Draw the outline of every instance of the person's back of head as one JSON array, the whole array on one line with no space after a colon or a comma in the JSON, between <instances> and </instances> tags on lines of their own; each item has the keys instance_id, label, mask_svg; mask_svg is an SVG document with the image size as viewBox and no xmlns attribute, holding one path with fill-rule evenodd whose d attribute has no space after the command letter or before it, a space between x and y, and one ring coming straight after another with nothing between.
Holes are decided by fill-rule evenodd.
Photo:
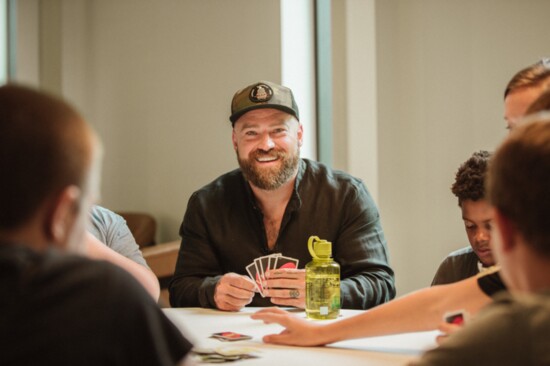
<instances>
[{"instance_id":1,"label":"person's back of head","mask_svg":"<svg viewBox=\"0 0 550 366\"><path fill-rule=\"evenodd\" d=\"M97 172L95 152L95 137L87 125L73 108L55 97L22 86L8 85L0 88L0 171L3 177L0 184L0 239L21 241L32 228L39 231L40 240L24 243L37 249L51 244L62 247L75 244L70 239L79 212L88 209L89 196L96 194Z\"/></svg>"},{"instance_id":2,"label":"person's back of head","mask_svg":"<svg viewBox=\"0 0 550 366\"><path fill-rule=\"evenodd\" d=\"M493 206L511 221L522 235L529 246L541 256L550 258L550 196L548 189L550 185L550 119L540 119L535 121L518 126L505 141L494 155L491 162L487 181L488 196Z\"/></svg>"}]
</instances>

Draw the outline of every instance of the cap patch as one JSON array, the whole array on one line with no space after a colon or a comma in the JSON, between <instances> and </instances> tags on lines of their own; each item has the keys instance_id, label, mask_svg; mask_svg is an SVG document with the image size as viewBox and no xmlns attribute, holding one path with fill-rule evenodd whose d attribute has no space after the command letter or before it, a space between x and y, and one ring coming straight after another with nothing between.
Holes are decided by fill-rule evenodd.
<instances>
[{"instance_id":1,"label":"cap patch","mask_svg":"<svg viewBox=\"0 0 550 366\"><path fill-rule=\"evenodd\" d=\"M254 87L251 90L249 95L249 99L253 102L258 103L266 102L270 100L272 98L273 94L273 90L268 85L264 84L259 84Z\"/></svg>"}]
</instances>

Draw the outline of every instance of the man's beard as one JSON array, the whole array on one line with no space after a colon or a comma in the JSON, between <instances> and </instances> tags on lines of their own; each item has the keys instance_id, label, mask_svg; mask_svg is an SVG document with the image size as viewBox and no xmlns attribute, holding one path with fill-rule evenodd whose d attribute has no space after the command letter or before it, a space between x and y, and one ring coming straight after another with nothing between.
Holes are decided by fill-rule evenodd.
<instances>
[{"instance_id":1,"label":"man's beard","mask_svg":"<svg viewBox=\"0 0 550 366\"><path fill-rule=\"evenodd\" d=\"M299 153L299 149L294 153L288 153L278 150L271 150L267 152L261 150L257 150L250 153L248 158L240 158L237 150L237 156L238 162L245 179L258 188L265 190L273 190L277 189L290 180L294 175L297 169L300 158ZM256 158L265 156L277 157L281 163L279 167L261 168L257 166L262 163L256 162Z\"/></svg>"}]
</instances>

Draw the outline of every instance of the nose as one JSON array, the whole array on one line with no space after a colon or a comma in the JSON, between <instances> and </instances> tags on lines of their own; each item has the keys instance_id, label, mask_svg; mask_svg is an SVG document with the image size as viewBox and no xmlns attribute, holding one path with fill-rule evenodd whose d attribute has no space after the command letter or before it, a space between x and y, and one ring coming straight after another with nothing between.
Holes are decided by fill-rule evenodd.
<instances>
[{"instance_id":1,"label":"nose","mask_svg":"<svg viewBox=\"0 0 550 366\"><path fill-rule=\"evenodd\" d=\"M263 134L260 141L259 142L258 148L264 151L268 151L274 148L275 146L275 144L269 133L268 134L267 132Z\"/></svg>"},{"instance_id":2,"label":"nose","mask_svg":"<svg viewBox=\"0 0 550 366\"><path fill-rule=\"evenodd\" d=\"M481 229L477 231L475 235L475 240L478 242L484 242L489 241L490 237L490 235L489 231L484 229Z\"/></svg>"}]
</instances>

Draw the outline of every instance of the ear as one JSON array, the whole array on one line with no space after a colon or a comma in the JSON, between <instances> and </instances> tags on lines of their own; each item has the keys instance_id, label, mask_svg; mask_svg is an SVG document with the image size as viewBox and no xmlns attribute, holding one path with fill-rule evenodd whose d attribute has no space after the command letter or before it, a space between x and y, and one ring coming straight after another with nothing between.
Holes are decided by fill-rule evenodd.
<instances>
[{"instance_id":1,"label":"ear","mask_svg":"<svg viewBox=\"0 0 550 366\"><path fill-rule=\"evenodd\" d=\"M300 146L300 148L303 144L303 126L300 122L299 124L298 130L297 134L298 140L298 146Z\"/></svg>"},{"instance_id":2,"label":"ear","mask_svg":"<svg viewBox=\"0 0 550 366\"><path fill-rule=\"evenodd\" d=\"M496 207L494 210L494 220L499 231L500 236L501 240L501 248L502 252L508 252L512 251L515 247L517 243L516 237L518 233L515 224L506 216L499 210Z\"/></svg>"},{"instance_id":3,"label":"ear","mask_svg":"<svg viewBox=\"0 0 550 366\"><path fill-rule=\"evenodd\" d=\"M68 239L72 231L78 212L78 205L82 191L77 186L68 186L58 195L54 202L47 221L46 233L49 241L54 245L59 247L65 249L67 245Z\"/></svg>"}]
</instances>

